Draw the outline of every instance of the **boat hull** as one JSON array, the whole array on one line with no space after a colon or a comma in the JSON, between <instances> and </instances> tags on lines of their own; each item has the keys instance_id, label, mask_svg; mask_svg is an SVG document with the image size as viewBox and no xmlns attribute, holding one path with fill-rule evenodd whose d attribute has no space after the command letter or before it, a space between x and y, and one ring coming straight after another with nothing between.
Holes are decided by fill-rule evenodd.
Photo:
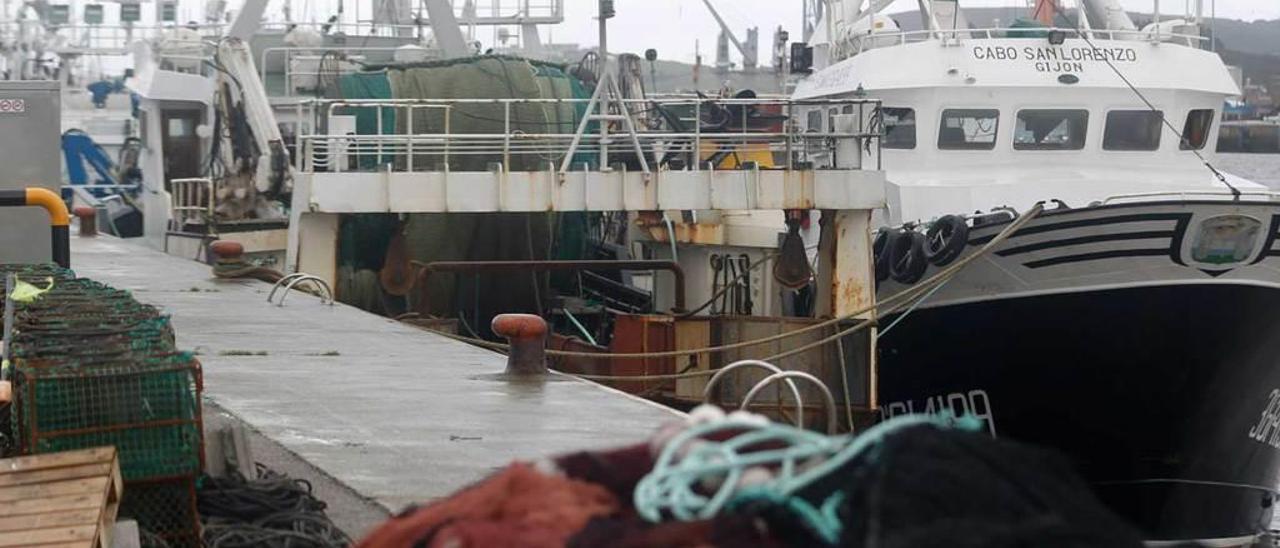
<instances>
[{"instance_id":1,"label":"boat hull","mask_svg":"<svg viewBox=\"0 0 1280 548\"><path fill-rule=\"evenodd\" d=\"M1054 447L1070 456L1104 501L1156 541L1208 541L1220 545L1242 544L1269 528L1280 475L1280 209L1274 201L1154 199L1044 212L899 316L885 317L879 345L879 401L883 416L949 410L983 417L992 435ZM1005 221L971 230L962 257L977 253L1009 224ZM877 289L882 299L907 287L889 279ZM930 265L927 278L943 268Z\"/></svg>"},{"instance_id":2,"label":"boat hull","mask_svg":"<svg viewBox=\"0 0 1280 548\"><path fill-rule=\"evenodd\" d=\"M917 310L880 339L880 397L885 415L948 409L981 415L994 435L1058 448L1071 456L1103 500L1155 540L1247 538L1268 528L1280 459L1280 336L1280 288L1234 283L1191 283L1064 293L964 303Z\"/></svg>"}]
</instances>

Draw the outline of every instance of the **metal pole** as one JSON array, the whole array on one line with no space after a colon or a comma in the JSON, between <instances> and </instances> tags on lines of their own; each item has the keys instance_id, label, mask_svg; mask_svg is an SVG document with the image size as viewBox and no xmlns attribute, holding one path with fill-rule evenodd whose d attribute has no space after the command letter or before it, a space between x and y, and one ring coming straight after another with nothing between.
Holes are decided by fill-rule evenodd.
<instances>
[{"instance_id":1,"label":"metal pole","mask_svg":"<svg viewBox=\"0 0 1280 548\"><path fill-rule=\"evenodd\" d=\"M701 102L700 100L695 103L695 118L694 122L695 126L694 149L694 171L701 171Z\"/></svg>"},{"instance_id":2,"label":"metal pole","mask_svg":"<svg viewBox=\"0 0 1280 548\"><path fill-rule=\"evenodd\" d=\"M12 298L12 293L16 285L16 273L10 273L6 276L5 283L3 331L3 357L4 363L8 363L11 356L11 347L15 308L14 302ZM1 378L8 380L9 376L9 368L3 368L0 372Z\"/></svg>"},{"instance_id":3,"label":"metal pole","mask_svg":"<svg viewBox=\"0 0 1280 548\"><path fill-rule=\"evenodd\" d=\"M511 166L510 155L511 121L511 101L504 101L504 125L503 148L503 162L504 170L509 171Z\"/></svg>"},{"instance_id":4,"label":"metal pole","mask_svg":"<svg viewBox=\"0 0 1280 548\"><path fill-rule=\"evenodd\" d=\"M609 0L598 0L598 21L599 43L599 51L600 61L597 67L598 71L597 78L598 82L603 80L603 76L607 71L608 58L607 35L607 22L605 2Z\"/></svg>"},{"instance_id":5,"label":"metal pole","mask_svg":"<svg viewBox=\"0 0 1280 548\"><path fill-rule=\"evenodd\" d=\"M609 84L605 81L610 77L607 41L607 19L612 14L607 13L606 4L613 0L599 0L598 5L599 43L599 56L597 82L597 87L603 87ZM599 167L601 171L607 171L609 167L609 121L602 119L599 123L600 146ZM604 90L605 96L605 101L598 104L601 116L608 116L607 97L610 90L606 86Z\"/></svg>"}]
</instances>

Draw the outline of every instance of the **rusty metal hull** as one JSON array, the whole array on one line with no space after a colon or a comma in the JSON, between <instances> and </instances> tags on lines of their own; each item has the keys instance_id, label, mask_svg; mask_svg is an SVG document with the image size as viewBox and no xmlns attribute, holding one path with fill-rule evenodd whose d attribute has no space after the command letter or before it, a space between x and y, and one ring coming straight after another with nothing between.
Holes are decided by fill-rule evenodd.
<instances>
[{"instance_id":1,"label":"rusty metal hull","mask_svg":"<svg viewBox=\"0 0 1280 548\"><path fill-rule=\"evenodd\" d=\"M662 352L710 347L763 338L804 328L821 321L816 319L744 316L698 317L683 319L665 315L616 315L612 344L607 348L567 342L562 338L558 345L564 348L602 352L602 358L562 358L554 361L558 370L574 373L615 376L645 376L715 370L739 360L765 358L829 337L837 327L819 329L775 342L714 354L700 354L671 358L609 358L606 353ZM833 344L774 361L780 369L807 372L819 378L835 393L842 429L847 429L850 415L856 423L868 415L871 374L867 349L869 342L865 332L845 337L839 345ZM613 381L606 383L618 389L685 407L701 402L708 376L673 380ZM712 394L712 402L735 409L749 390L767 376L766 371L743 370L721 381ZM781 390L766 390L753 402L752 409L782 420L792 420L795 408L792 397ZM821 396L816 388L802 384L798 386L806 403L806 423L821 427L824 414Z\"/></svg>"}]
</instances>

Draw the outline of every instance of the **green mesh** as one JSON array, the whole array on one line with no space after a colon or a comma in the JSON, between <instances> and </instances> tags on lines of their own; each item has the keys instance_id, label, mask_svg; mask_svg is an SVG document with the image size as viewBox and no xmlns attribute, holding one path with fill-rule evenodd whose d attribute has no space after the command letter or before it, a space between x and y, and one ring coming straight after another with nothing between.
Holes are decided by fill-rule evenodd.
<instances>
[{"instance_id":1,"label":"green mesh","mask_svg":"<svg viewBox=\"0 0 1280 548\"><path fill-rule=\"evenodd\" d=\"M339 87L342 99L392 99L392 91L386 72L363 72L341 76L339 80ZM394 134L396 130L396 108L381 107L381 131L379 131L379 109L375 107L336 107L335 114L356 115L356 134L361 135ZM369 154L357 155L358 166L363 169L371 169L379 165L377 155ZM392 162L393 156L383 157L383 162Z\"/></svg>"},{"instance_id":2,"label":"green mesh","mask_svg":"<svg viewBox=\"0 0 1280 548\"><path fill-rule=\"evenodd\" d=\"M112 364L102 363L71 365L63 363L18 361L15 368L14 385L18 400L13 417L23 446L28 452L41 453L110 445L119 449L122 473L126 480L174 476L199 473L201 447L199 383L199 365L193 360L182 362L173 358L137 358Z\"/></svg>"},{"instance_id":3,"label":"green mesh","mask_svg":"<svg viewBox=\"0 0 1280 548\"><path fill-rule=\"evenodd\" d=\"M174 548L186 547L195 548L201 546L199 531L199 521L197 512L196 483L194 478L177 478L157 481L141 481L129 482L124 491L118 513L119 517L137 520L140 528L165 540L167 545Z\"/></svg>"},{"instance_id":4,"label":"green mesh","mask_svg":"<svg viewBox=\"0 0 1280 548\"><path fill-rule=\"evenodd\" d=\"M171 320L154 307L137 302L131 294L91 280L76 278L70 271L41 265L8 268L34 284L39 276L55 278L54 288L33 302L20 304L16 309L11 359L14 396L9 425L21 452L44 453L113 445L119 450L122 475L127 481L198 475L202 449L200 402L200 364L190 353L176 352Z\"/></svg>"},{"instance_id":5,"label":"green mesh","mask_svg":"<svg viewBox=\"0 0 1280 548\"><path fill-rule=\"evenodd\" d=\"M344 302L370 310L419 303L425 290L432 314L463 318L482 332L494 312L535 311L538 305L531 290L538 283L540 294L549 294L546 275L536 277L526 273L433 276L429 288L416 288L407 299L396 299L383 294L376 272L382 268L388 244L399 222L395 215L380 214L344 215L339 242L338 296ZM409 259L426 263L447 260L479 260L578 259L586 256L586 237L598 213L471 214L405 215L403 227ZM387 66L342 79L343 98L448 99L509 99L513 98L586 99L592 93L560 66L507 56L488 56ZM518 103L512 106L510 130L527 134L573 134L585 112L586 103ZM502 104L454 104L447 119L449 134L504 133L506 110ZM439 109L423 109L395 119L395 133L445 133L445 113ZM451 156L448 168L457 171L483 171L503 159L500 154ZM550 164L559 165L562 155L514 154L508 170L546 170ZM423 154L414 156L415 170L440 170L445 167L443 157ZM377 128L372 107L356 115L359 133L374 133ZM573 165L596 162L595 154L576 154ZM402 157L398 169L408 168Z\"/></svg>"},{"instance_id":6,"label":"green mesh","mask_svg":"<svg viewBox=\"0 0 1280 548\"><path fill-rule=\"evenodd\" d=\"M576 97L575 80L556 67L513 57L489 56L459 60L391 67L388 74L393 95L398 99L510 99L514 98L567 99ZM494 103L454 104L447 114L441 109L416 109L411 121L403 117L397 120L397 133L440 134L448 133L453 134L501 134L507 130L505 106ZM573 134L584 110L572 104L540 103L516 103L511 106L510 129L527 134ZM562 158L537 154L516 154L511 156L509 170L545 170L549 164L558 164ZM450 169L461 171L484 171L490 162L501 161L500 156L460 155L450 158ZM443 169L443 158L424 155L414 159L415 165L428 169Z\"/></svg>"}]
</instances>

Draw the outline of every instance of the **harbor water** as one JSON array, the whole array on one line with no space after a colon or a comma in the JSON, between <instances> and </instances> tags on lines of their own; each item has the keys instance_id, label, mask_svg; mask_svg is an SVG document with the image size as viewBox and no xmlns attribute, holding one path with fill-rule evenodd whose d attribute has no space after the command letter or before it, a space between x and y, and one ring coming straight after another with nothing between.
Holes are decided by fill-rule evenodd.
<instances>
[{"instance_id":1,"label":"harbor water","mask_svg":"<svg viewBox=\"0 0 1280 548\"><path fill-rule=\"evenodd\" d=\"M1274 189L1280 190L1280 154L1223 153L1218 155L1216 166L1223 171L1261 183L1265 184Z\"/></svg>"}]
</instances>

